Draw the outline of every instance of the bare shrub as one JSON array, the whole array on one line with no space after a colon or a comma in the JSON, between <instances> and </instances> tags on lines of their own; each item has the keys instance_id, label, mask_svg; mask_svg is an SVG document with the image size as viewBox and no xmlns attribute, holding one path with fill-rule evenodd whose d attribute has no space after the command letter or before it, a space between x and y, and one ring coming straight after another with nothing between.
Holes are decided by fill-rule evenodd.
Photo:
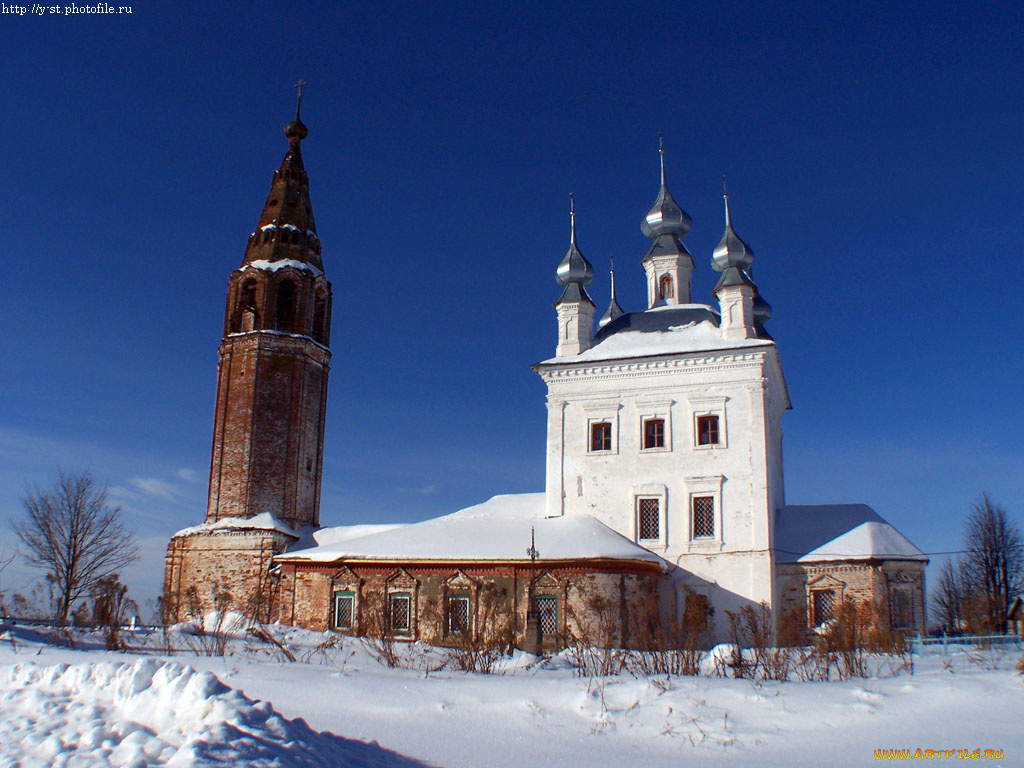
<instances>
[{"instance_id":1,"label":"bare shrub","mask_svg":"<svg viewBox=\"0 0 1024 768\"><path fill-rule=\"evenodd\" d=\"M128 620L130 615L137 613L138 607L134 600L128 597L128 588L120 582L117 574L96 581L92 590L92 617L95 624L103 630L107 650L122 650L126 647L121 636L121 628Z\"/></svg>"},{"instance_id":2,"label":"bare shrub","mask_svg":"<svg viewBox=\"0 0 1024 768\"><path fill-rule=\"evenodd\" d=\"M515 634L511 616L504 608L507 602L507 590L499 589L496 585L488 583L481 589L478 599L478 614L475 628L467 627L458 634L450 634L447 639L448 646L445 651L443 666L460 671L488 674L495 672L495 666L501 659L510 655L515 645Z\"/></svg>"},{"instance_id":3,"label":"bare shrub","mask_svg":"<svg viewBox=\"0 0 1024 768\"><path fill-rule=\"evenodd\" d=\"M617 624L618 608L609 598L599 594L591 594L584 599L582 609L578 611L570 600L567 610L567 656L574 669L574 675L583 678L605 677L619 674L625 667L626 657L619 647L619 641Z\"/></svg>"},{"instance_id":4,"label":"bare shrub","mask_svg":"<svg viewBox=\"0 0 1024 768\"><path fill-rule=\"evenodd\" d=\"M637 649L629 654L627 664L630 672L637 676L665 675L670 676L691 676L700 674L701 664L706 656L709 643L711 611L706 599L696 594L692 589L685 588L681 621L672 623L666 630L658 621L657 616L636 617L635 624L639 629L637 636Z\"/></svg>"}]
</instances>

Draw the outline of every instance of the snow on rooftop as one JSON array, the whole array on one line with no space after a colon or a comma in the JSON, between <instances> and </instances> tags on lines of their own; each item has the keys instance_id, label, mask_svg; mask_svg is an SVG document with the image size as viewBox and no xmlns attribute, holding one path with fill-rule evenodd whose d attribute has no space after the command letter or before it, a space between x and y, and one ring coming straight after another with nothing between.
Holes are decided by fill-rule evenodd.
<instances>
[{"instance_id":1,"label":"snow on rooftop","mask_svg":"<svg viewBox=\"0 0 1024 768\"><path fill-rule=\"evenodd\" d=\"M251 262L241 267L239 271L244 271L250 268L257 269L264 271L274 272L287 267L309 271L318 276L323 274L322 270L309 263L292 259L281 259L272 262L264 259L259 259Z\"/></svg>"},{"instance_id":2,"label":"snow on rooftop","mask_svg":"<svg viewBox=\"0 0 1024 768\"><path fill-rule=\"evenodd\" d=\"M297 538L301 534L281 521L270 512L264 512L249 518L227 517L213 523L206 523L185 528L176 532L173 536L182 536L224 530L236 529L243 530L274 530Z\"/></svg>"},{"instance_id":3,"label":"snow on rooftop","mask_svg":"<svg viewBox=\"0 0 1024 768\"><path fill-rule=\"evenodd\" d=\"M540 364L551 364L567 362L583 362L763 346L773 344L769 339L724 339L719 328L711 319L715 313L711 306L700 304L660 306L622 316L628 320L619 320L625 327L597 338L591 348L577 355L547 359Z\"/></svg>"},{"instance_id":4,"label":"snow on rooftop","mask_svg":"<svg viewBox=\"0 0 1024 768\"><path fill-rule=\"evenodd\" d=\"M780 562L816 562L838 560L887 559L927 561L928 557L870 507L863 504L839 505L790 505L781 510L776 520L775 547Z\"/></svg>"},{"instance_id":5,"label":"snow on rooftop","mask_svg":"<svg viewBox=\"0 0 1024 768\"><path fill-rule=\"evenodd\" d=\"M318 546L299 550L294 548L275 559L323 562L346 559L391 560L464 560L468 561L529 560L526 552L531 540L531 525L535 530L535 540L539 561L574 559L623 559L663 564L661 558L627 539L590 516L582 515L545 518L545 493L496 496L485 502L442 517L355 537L331 533L332 528L317 532Z\"/></svg>"}]
</instances>

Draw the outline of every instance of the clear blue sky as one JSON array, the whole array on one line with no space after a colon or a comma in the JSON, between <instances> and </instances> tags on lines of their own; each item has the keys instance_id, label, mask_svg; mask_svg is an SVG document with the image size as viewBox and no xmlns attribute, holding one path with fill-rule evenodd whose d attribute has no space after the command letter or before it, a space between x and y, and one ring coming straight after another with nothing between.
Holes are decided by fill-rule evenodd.
<instances>
[{"instance_id":1,"label":"clear blue sky","mask_svg":"<svg viewBox=\"0 0 1024 768\"><path fill-rule=\"evenodd\" d=\"M311 132L303 147L327 273L334 285L334 319L322 510L323 524L423 519L509 492L543 489L545 424L544 385L527 366L554 353L554 271L568 241L567 194L576 194L580 247L599 271L591 292L605 309L608 255L616 255L619 301L628 311L644 306L641 219L657 193L657 134L664 131L670 188L695 223L685 242L695 257L694 300L711 301L710 254L723 229L719 180L728 174L735 228L754 250L756 280L775 313L768 327L778 342L794 408L784 419L787 500L792 503L868 502L929 553L958 547L962 514L983 490L1024 519L1022 373L1024 216L1022 6L1018 3L792 3L704 2L624 5L313 3L199 4L132 1L132 15L0 16L3 51L3 332L0 336L0 517L16 512L27 484L50 485L59 467L91 470L124 508L147 557L128 577L140 601L157 593L169 534L204 517L215 383L227 275L238 266L286 144L282 129L294 110L294 81L308 80L302 115ZM9 590L25 585L19 568L0 576Z\"/></svg>"}]
</instances>

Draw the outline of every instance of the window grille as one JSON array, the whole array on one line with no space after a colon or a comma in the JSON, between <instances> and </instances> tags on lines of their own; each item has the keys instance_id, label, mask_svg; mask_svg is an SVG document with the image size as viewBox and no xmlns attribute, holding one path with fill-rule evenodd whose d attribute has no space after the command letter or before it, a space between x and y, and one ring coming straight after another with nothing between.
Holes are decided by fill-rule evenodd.
<instances>
[{"instance_id":1,"label":"window grille","mask_svg":"<svg viewBox=\"0 0 1024 768\"><path fill-rule=\"evenodd\" d=\"M712 415L698 417L697 423L698 429L698 445L716 445L720 443L719 430L719 420L718 416Z\"/></svg>"},{"instance_id":2,"label":"window grille","mask_svg":"<svg viewBox=\"0 0 1024 768\"><path fill-rule=\"evenodd\" d=\"M909 592L905 589L898 588L893 590L891 595L892 611L892 629L906 629L911 627L913 623L912 618L913 614L911 601Z\"/></svg>"},{"instance_id":3,"label":"window grille","mask_svg":"<svg viewBox=\"0 0 1024 768\"><path fill-rule=\"evenodd\" d=\"M451 635L461 635L467 633L470 628L469 598L464 596L458 596L448 598L448 633Z\"/></svg>"},{"instance_id":4,"label":"window grille","mask_svg":"<svg viewBox=\"0 0 1024 768\"><path fill-rule=\"evenodd\" d=\"M410 596L406 594L395 594L389 596L390 620L390 627L393 632L409 632L411 625L410 621L411 615L411 603Z\"/></svg>"},{"instance_id":5,"label":"window grille","mask_svg":"<svg viewBox=\"0 0 1024 768\"><path fill-rule=\"evenodd\" d=\"M644 438L643 447L646 449L665 447L665 423L663 419L649 419L644 422Z\"/></svg>"},{"instance_id":6,"label":"window grille","mask_svg":"<svg viewBox=\"0 0 1024 768\"><path fill-rule=\"evenodd\" d=\"M542 636L554 636L557 632L557 599L552 596L541 596L536 598L536 603L538 614L538 619L540 630Z\"/></svg>"},{"instance_id":7,"label":"window grille","mask_svg":"<svg viewBox=\"0 0 1024 768\"><path fill-rule=\"evenodd\" d=\"M591 425L591 451L610 451L612 447L611 423L607 422L600 422Z\"/></svg>"},{"instance_id":8,"label":"window grille","mask_svg":"<svg viewBox=\"0 0 1024 768\"><path fill-rule=\"evenodd\" d=\"M339 593L335 595L335 613L334 622L336 628L346 630L352 628L354 612L354 595L347 593Z\"/></svg>"},{"instance_id":9,"label":"window grille","mask_svg":"<svg viewBox=\"0 0 1024 768\"><path fill-rule=\"evenodd\" d=\"M660 539L660 500L657 498L640 498L638 501L638 522L639 538L642 540L655 540Z\"/></svg>"},{"instance_id":10,"label":"window grille","mask_svg":"<svg viewBox=\"0 0 1024 768\"><path fill-rule=\"evenodd\" d=\"M836 601L836 595L835 590L817 590L813 592L814 626L819 626L833 618L835 613Z\"/></svg>"},{"instance_id":11,"label":"window grille","mask_svg":"<svg viewBox=\"0 0 1024 768\"><path fill-rule=\"evenodd\" d=\"M698 496L692 498L693 522L693 538L711 538L715 536L714 496Z\"/></svg>"}]
</instances>

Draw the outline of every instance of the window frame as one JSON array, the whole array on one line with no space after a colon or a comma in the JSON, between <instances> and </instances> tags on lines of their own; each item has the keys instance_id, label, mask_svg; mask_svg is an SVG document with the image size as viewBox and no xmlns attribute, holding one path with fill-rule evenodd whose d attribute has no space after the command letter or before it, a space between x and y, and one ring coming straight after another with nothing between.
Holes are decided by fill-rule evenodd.
<instances>
[{"instance_id":1,"label":"window frame","mask_svg":"<svg viewBox=\"0 0 1024 768\"><path fill-rule=\"evenodd\" d=\"M913 597L911 589L908 585L898 585L890 588L890 628L895 631L906 630L914 629L914 614ZM900 613L897 606L896 596L898 593L905 601L905 612L906 623L898 623L897 618Z\"/></svg>"},{"instance_id":2,"label":"window frame","mask_svg":"<svg viewBox=\"0 0 1024 768\"><path fill-rule=\"evenodd\" d=\"M595 454L608 454L613 453L614 437L614 431L612 421L603 419L588 420L588 453ZM606 436L607 447L595 448L597 430L605 427L608 431Z\"/></svg>"},{"instance_id":3,"label":"window frame","mask_svg":"<svg viewBox=\"0 0 1024 768\"><path fill-rule=\"evenodd\" d=\"M689 399L692 412L691 420L692 440L692 446L695 450L704 451L724 449L728 447L728 435L727 412L726 404L729 398L725 397L694 397ZM702 444L700 440L700 420L707 417L718 417L718 442Z\"/></svg>"},{"instance_id":4,"label":"window frame","mask_svg":"<svg viewBox=\"0 0 1024 768\"><path fill-rule=\"evenodd\" d=\"M691 518L690 523L691 539L695 541L713 541L717 539L717 507L715 495L709 494L699 494L695 493L690 495L690 514ZM697 531L698 512L697 505L699 501L706 501L710 502L711 506L710 513L710 524L713 531L709 534L698 534ZM702 515L706 515L707 510L701 510Z\"/></svg>"},{"instance_id":5,"label":"window frame","mask_svg":"<svg viewBox=\"0 0 1024 768\"><path fill-rule=\"evenodd\" d=\"M538 630L541 638L548 638L557 637L558 633L558 627L559 603L557 595L549 594L539 594L534 597L535 608L537 613ZM544 613L541 601L549 601L552 608L551 614L553 627L553 631L549 632L544 632Z\"/></svg>"},{"instance_id":6,"label":"window frame","mask_svg":"<svg viewBox=\"0 0 1024 768\"><path fill-rule=\"evenodd\" d=\"M667 450L668 445L667 434L667 421L664 417L658 416L646 417L641 419L641 451L646 452L663 451ZM656 425L660 425L660 444L648 444L648 428Z\"/></svg>"},{"instance_id":7,"label":"window frame","mask_svg":"<svg viewBox=\"0 0 1024 768\"><path fill-rule=\"evenodd\" d=\"M699 551L718 550L724 546L724 520L722 487L725 479L722 475L684 477L684 483L686 487L686 538L692 551ZM712 536L695 537L694 498L711 497L713 501L713 510L714 532Z\"/></svg>"},{"instance_id":8,"label":"window frame","mask_svg":"<svg viewBox=\"0 0 1024 768\"><path fill-rule=\"evenodd\" d=\"M836 610L841 600L841 596L837 595L838 590L834 587L823 587L809 589L810 598L809 602L810 614L810 628L815 629L821 627L828 621L835 618ZM823 619L820 618L818 600L819 596L823 596L825 593L830 594L832 602L829 615Z\"/></svg>"},{"instance_id":9,"label":"window frame","mask_svg":"<svg viewBox=\"0 0 1024 768\"><path fill-rule=\"evenodd\" d=\"M471 599L469 595L460 593L446 595L445 606L445 626L446 636L453 637L472 637L472 622ZM465 605L466 622L464 627L460 629L454 629L452 621L452 605L457 602Z\"/></svg>"},{"instance_id":10,"label":"window frame","mask_svg":"<svg viewBox=\"0 0 1024 768\"><path fill-rule=\"evenodd\" d=\"M397 590L388 592L387 615L387 624L389 632L394 635L405 636L409 636L413 635L414 618L413 614L414 608L413 596L411 591ZM407 625L404 627L396 627L394 624L394 601L404 600L407 602L406 621Z\"/></svg>"},{"instance_id":11,"label":"window frame","mask_svg":"<svg viewBox=\"0 0 1024 768\"><path fill-rule=\"evenodd\" d=\"M331 622L334 629L344 631L351 631L355 628L356 622L356 600L354 591L347 589L339 589L333 591L332 600L332 613ZM350 602L349 624L343 626L339 622L339 613L338 609L339 601L344 599Z\"/></svg>"},{"instance_id":12,"label":"window frame","mask_svg":"<svg viewBox=\"0 0 1024 768\"><path fill-rule=\"evenodd\" d=\"M663 508L662 497L654 495L639 495L635 497L635 506L637 541L641 543L646 542L659 542L663 541L662 527ZM643 531L644 527L643 520L644 511L642 508L645 502L653 502L656 506L654 512L654 521L656 528L656 535L652 537L647 537L643 536Z\"/></svg>"},{"instance_id":13,"label":"window frame","mask_svg":"<svg viewBox=\"0 0 1024 768\"><path fill-rule=\"evenodd\" d=\"M698 447L717 447L721 445L720 416L716 413L696 415L697 443ZM704 442L704 424L713 424L713 429L708 431L713 432L714 439Z\"/></svg>"}]
</instances>

